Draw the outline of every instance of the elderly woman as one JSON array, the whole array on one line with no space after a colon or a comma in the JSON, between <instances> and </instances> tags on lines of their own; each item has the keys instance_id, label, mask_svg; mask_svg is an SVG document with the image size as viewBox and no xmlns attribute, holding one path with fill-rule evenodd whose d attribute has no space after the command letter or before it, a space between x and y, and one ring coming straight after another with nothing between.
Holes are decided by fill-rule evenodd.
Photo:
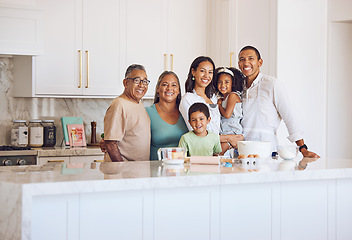
<instances>
[{"instance_id":1,"label":"elderly woman","mask_svg":"<svg viewBox=\"0 0 352 240\"><path fill-rule=\"evenodd\" d=\"M154 100L154 104L146 109L149 115L151 122L151 135L150 156L150 160L157 160L157 149L165 147L177 147L181 136L188 131L187 127L182 116L179 111L179 104L181 100L181 92L179 80L176 74L170 71L165 71L160 76L157 83Z\"/></svg>"}]
</instances>

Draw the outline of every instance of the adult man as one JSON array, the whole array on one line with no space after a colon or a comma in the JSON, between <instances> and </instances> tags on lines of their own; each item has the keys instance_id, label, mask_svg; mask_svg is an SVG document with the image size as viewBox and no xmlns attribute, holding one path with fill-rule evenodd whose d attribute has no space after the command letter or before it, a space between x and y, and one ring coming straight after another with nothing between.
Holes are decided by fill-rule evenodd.
<instances>
[{"instance_id":1,"label":"adult man","mask_svg":"<svg viewBox=\"0 0 352 240\"><path fill-rule=\"evenodd\" d=\"M128 67L123 81L124 89L125 87L123 94L114 99L107 110L104 120L104 139L107 151L105 154L105 161L119 162L124 161L134 161L149 160L150 148L150 120L142 102L140 101L147 91L149 82L146 72L143 66L134 64Z\"/></svg>"},{"instance_id":2,"label":"adult man","mask_svg":"<svg viewBox=\"0 0 352 240\"><path fill-rule=\"evenodd\" d=\"M246 140L250 140L271 141L273 146L273 152L276 152L278 143L276 133L282 118L284 121L289 133L288 139L292 142L296 142L299 147L299 149L304 157L320 157L313 152L308 151L308 147L304 143L302 133L294 120L289 104L285 90L281 81L269 76L264 75L260 71L263 61L258 50L254 47L250 46L246 46L240 50L238 64L241 71L246 76L246 80L242 99L243 103L243 115L242 124L244 132L244 136Z\"/></svg>"}]
</instances>

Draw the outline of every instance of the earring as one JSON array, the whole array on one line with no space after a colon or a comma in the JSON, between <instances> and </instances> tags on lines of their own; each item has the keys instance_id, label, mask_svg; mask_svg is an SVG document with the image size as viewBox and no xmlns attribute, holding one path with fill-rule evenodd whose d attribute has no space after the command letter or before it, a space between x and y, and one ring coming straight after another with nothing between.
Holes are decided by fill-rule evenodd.
<instances>
[{"instance_id":1,"label":"earring","mask_svg":"<svg viewBox=\"0 0 352 240\"><path fill-rule=\"evenodd\" d=\"M193 75L192 80L195 81L195 77Z\"/></svg>"}]
</instances>

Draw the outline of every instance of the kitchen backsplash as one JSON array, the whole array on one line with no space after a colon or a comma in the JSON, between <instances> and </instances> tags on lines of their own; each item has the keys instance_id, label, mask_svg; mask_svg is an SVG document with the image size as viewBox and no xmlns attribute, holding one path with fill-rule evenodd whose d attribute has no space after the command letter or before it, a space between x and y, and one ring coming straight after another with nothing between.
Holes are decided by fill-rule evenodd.
<instances>
[{"instance_id":1,"label":"kitchen backsplash","mask_svg":"<svg viewBox=\"0 0 352 240\"><path fill-rule=\"evenodd\" d=\"M103 131L103 121L105 113L112 99L83 99L79 98L75 99L69 98L13 98L13 63L12 58L0 57L0 145L10 145L10 134L12 127L12 121L18 119L30 120L31 119L53 119L57 128L57 142L56 146L61 146L63 136L61 122L61 117L68 116L82 117L84 122L87 139L88 144L90 142L91 130L91 126L90 122L94 120L97 122L97 140L100 141L100 135ZM144 104L148 106L153 102L150 100L144 100Z\"/></svg>"}]
</instances>

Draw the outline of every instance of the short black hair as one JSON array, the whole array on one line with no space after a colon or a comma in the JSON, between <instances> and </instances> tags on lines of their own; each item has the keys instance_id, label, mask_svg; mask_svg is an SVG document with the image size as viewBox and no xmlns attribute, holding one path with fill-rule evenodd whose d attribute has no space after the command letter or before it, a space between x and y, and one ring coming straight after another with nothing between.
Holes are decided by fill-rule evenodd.
<instances>
[{"instance_id":1,"label":"short black hair","mask_svg":"<svg viewBox=\"0 0 352 240\"><path fill-rule=\"evenodd\" d=\"M198 111L204 113L204 114L207 118L207 120L210 116L210 114L208 106L206 104L199 102L197 103L195 103L191 105L188 111L189 121L191 120L191 114Z\"/></svg>"},{"instance_id":2,"label":"short black hair","mask_svg":"<svg viewBox=\"0 0 352 240\"><path fill-rule=\"evenodd\" d=\"M253 47L254 46L249 46L249 45L244 47L240 50L239 55L242 51L247 50L251 50L255 51L256 54L259 61L261 58L261 56L257 48Z\"/></svg>"}]
</instances>

